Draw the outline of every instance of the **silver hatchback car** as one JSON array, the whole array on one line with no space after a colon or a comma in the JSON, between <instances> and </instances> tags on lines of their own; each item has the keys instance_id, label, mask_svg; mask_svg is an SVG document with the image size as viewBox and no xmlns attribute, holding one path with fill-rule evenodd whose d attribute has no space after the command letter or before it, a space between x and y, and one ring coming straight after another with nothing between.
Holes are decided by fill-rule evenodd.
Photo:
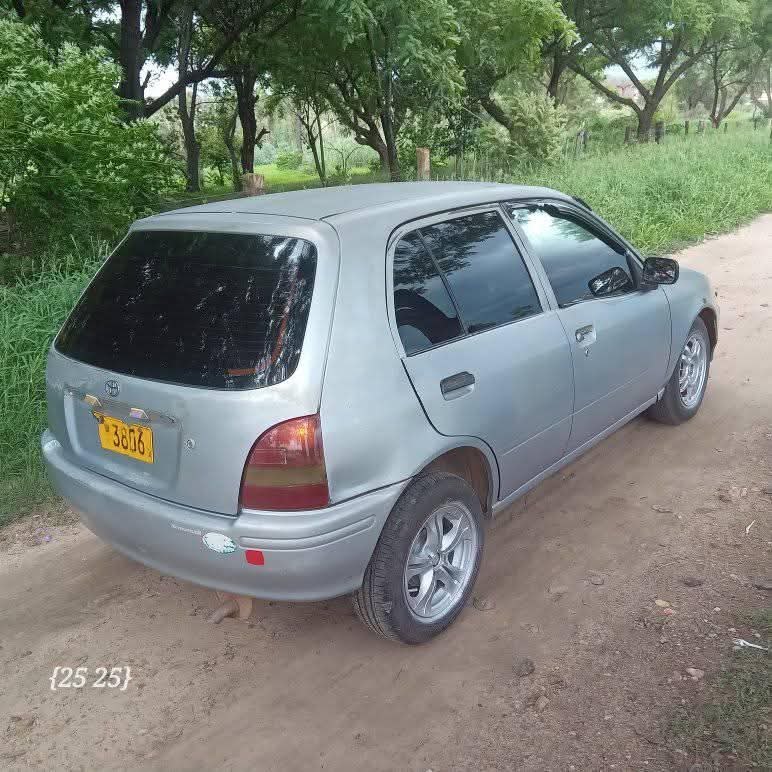
<instances>
[{"instance_id":1,"label":"silver hatchback car","mask_svg":"<svg viewBox=\"0 0 772 772\"><path fill-rule=\"evenodd\" d=\"M49 424L41 443L50 478L92 531L133 559L191 582L241 595L283 600L315 600L352 593L358 615L375 633L409 643L422 643L452 624L470 595L482 559L485 520L642 411L673 425L693 417L702 402L717 336L717 310L707 278L666 258L643 258L581 201L549 189L478 183L404 183L333 188L235 200L170 212L137 222L85 291L51 347L47 371Z\"/></svg>"}]
</instances>

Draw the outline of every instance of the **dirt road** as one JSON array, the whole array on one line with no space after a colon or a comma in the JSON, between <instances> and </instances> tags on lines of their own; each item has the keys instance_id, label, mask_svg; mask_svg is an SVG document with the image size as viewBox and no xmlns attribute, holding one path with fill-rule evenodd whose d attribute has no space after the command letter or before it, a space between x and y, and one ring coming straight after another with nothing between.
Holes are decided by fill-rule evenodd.
<instances>
[{"instance_id":1,"label":"dirt road","mask_svg":"<svg viewBox=\"0 0 772 772\"><path fill-rule=\"evenodd\" d=\"M4 531L0 545L0 768L105 769L109 768L311 770L666 769L689 764L688 751L664 747L659 716L703 687L731 642L734 612L770 602L751 580L772 572L772 496L762 491L772 484L772 214L747 227L681 253L681 262L708 272L718 290L721 306L720 341L704 406L694 421L675 430L639 418L529 496L492 527L477 592L495 602L493 611L467 607L453 629L429 646L408 648L378 640L358 624L347 600L295 605L257 602L250 624L228 620L215 627L204 618L216 602L213 594L131 563L79 526L49 513ZM53 666L130 666L133 678L124 692L94 688L49 690ZM534 674L518 678L512 666L523 656L535 663ZM687 666L706 670L705 681L680 678ZM703 581L698 587L684 585L687 575ZM675 614L654 603L655 599L669 601Z\"/></svg>"}]
</instances>

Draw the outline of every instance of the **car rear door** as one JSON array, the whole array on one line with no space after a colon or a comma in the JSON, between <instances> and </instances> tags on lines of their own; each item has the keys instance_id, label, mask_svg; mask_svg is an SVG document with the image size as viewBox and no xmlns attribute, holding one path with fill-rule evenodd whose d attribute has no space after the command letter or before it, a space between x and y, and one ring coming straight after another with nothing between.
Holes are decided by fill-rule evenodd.
<instances>
[{"instance_id":1,"label":"car rear door","mask_svg":"<svg viewBox=\"0 0 772 772\"><path fill-rule=\"evenodd\" d=\"M569 344L558 316L549 308L539 282L535 282L498 207L484 207L414 223L398 232L391 241L390 281L393 321L406 370L430 421L440 433L450 436L475 436L486 442L494 451L500 471L500 499L518 489L562 456L569 436L573 398L573 388Z\"/></svg>"},{"instance_id":2,"label":"car rear door","mask_svg":"<svg viewBox=\"0 0 772 772\"><path fill-rule=\"evenodd\" d=\"M671 324L669 304L662 288L649 289L640 287L640 267L625 245L589 214L567 204L515 202L504 207L523 234L528 248L541 265L558 307L558 314L571 344L575 389L575 407L568 453L579 447L653 398L664 383L670 350Z\"/></svg>"}]
</instances>

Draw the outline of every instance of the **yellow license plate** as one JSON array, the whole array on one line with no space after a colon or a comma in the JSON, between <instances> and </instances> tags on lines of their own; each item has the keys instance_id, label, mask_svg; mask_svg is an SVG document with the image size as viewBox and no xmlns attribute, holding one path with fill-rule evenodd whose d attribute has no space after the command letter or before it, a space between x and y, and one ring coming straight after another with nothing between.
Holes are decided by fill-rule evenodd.
<instances>
[{"instance_id":1,"label":"yellow license plate","mask_svg":"<svg viewBox=\"0 0 772 772\"><path fill-rule=\"evenodd\" d=\"M102 414L94 413L98 421L99 438L101 445L104 449L128 456L146 463L153 463L154 459L153 450L153 434L150 428L134 424L128 424L122 421Z\"/></svg>"}]
</instances>

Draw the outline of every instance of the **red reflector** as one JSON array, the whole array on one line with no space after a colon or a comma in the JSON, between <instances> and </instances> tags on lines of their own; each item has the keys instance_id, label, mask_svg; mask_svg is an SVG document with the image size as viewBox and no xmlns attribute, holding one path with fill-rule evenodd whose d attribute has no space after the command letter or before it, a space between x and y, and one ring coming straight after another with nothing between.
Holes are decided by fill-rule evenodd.
<instances>
[{"instance_id":1,"label":"red reflector","mask_svg":"<svg viewBox=\"0 0 772 772\"><path fill-rule=\"evenodd\" d=\"M252 565L261 566L265 563L263 551L259 550L255 550L249 549L245 551L246 561Z\"/></svg>"},{"instance_id":2,"label":"red reflector","mask_svg":"<svg viewBox=\"0 0 772 772\"><path fill-rule=\"evenodd\" d=\"M323 449L320 418L318 414L289 420L279 424L266 431L257 441L251 450L244 469L240 494L241 508L254 509L295 511L322 508L329 504L329 495Z\"/></svg>"}]
</instances>

